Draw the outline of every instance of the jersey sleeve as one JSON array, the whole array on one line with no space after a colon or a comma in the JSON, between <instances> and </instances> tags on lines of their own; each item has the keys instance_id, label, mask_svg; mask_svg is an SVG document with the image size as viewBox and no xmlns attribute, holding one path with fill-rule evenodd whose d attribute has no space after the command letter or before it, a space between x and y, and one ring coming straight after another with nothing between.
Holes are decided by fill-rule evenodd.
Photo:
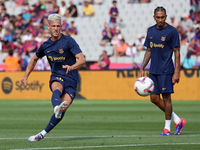
<instances>
[{"instance_id":1,"label":"jersey sleeve","mask_svg":"<svg viewBox=\"0 0 200 150\"><path fill-rule=\"evenodd\" d=\"M150 48L149 37L149 29L148 29L146 38L144 44L145 47Z\"/></svg>"},{"instance_id":2,"label":"jersey sleeve","mask_svg":"<svg viewBox=\"0 0 200 150\"><path fill-rule=\"evenodd\" d=\"M175 29L174 29L172 34L172 38L171 45L172 43L172 48L179 47L180 47L180 41L178 31Z\"/></svg>"},{"instance_id":3,"label":"jersey sleeve","mask_svg":"<svg viewBox=\"0 0 200 150\"><path fill-rule=\"evenodd\" d=\"M71 40L69 44L70 50L74 56L82 52L79 46L73 38L71 38Z\"/></svg>"},{"instance_id":4,"label":"jersey sleeve","mask_svg":"<svg viewBox=\"0 0 200 150\"><path fill-rule=\"evenodd\" d=\"M44 44L42 44L36 53L36 56L39 58L43 58L41 57L45 56L43 45Z\"/></svg>"}]
</instances>

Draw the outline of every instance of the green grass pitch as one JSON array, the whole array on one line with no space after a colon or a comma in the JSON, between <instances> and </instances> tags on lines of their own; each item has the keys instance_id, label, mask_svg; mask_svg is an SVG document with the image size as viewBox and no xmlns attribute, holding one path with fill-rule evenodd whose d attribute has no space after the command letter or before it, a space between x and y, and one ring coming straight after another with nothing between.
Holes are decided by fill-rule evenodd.
<instances>
[{"instance_id":1,"label":"green grass pitch","mask_svg":"<svg viewBox=\"0 0 200 150\"><path fill-rule=\"evenodd\" d=\"M30 101L22 100L10 101L2 100L0 103L0 150L11 150L9 149L21 150L28 149L26 150L62 149L91 150L95 149L104 150L138 150L136 149L146 150L153 149L151 150L173 149L173 150L180 149L184 150L191 149L200 149L200 101L173 101L173 110L181 117L185 118L187 122L180 135L177 136L173 135L175 131L173 123L171 127L172 135L167 137L161 137L160 134L162 132L164 125L164 113L159 110L156 106L149 101L105 101L75 100L66 113L62 121L42 140L38 142L30 142L27 140L29 136L34 135L44 129L53 113L53 109L50 100L42 101Z\"/></svg>"}]
</instances>

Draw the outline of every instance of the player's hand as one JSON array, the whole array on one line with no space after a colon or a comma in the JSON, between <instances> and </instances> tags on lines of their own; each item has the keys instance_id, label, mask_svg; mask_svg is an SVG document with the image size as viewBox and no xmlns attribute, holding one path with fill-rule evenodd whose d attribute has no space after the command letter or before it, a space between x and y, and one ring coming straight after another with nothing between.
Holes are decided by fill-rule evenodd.
<instances>
[{"instance_id":1,"label":"player's hand","mask_svg":"<svg viewBox=\"0 0 200 150\"><path fill-rule=\"evenodd\" d=\"M62 65L62 68L66 69L66 74L67 74L72 70L74 69L70 66L68 65Z\"/></svg>"},{"instance_id":2,"label":"player's hand","mask_svg":"<svg viewBox=\"0 0 200 150\"><path fill-rule=\"evenodd\" d=\"M143 77L144 75L144 70L141 70L140 68L139 77Z\"/></svg>"},{"instance_id":3,"label":"player's hand","mask_svg":"<svg viewBox=\"0 0 200 150\"><path fill-rule=\"evenodd\" d=\"M24 77L21 79L21 83L25 85L27 84L28 80L26 77Z\"/></svg>"},{"instance_id":4,"label":"player's hand","mask_svg":"<svg viewBox=\"0 0 200 150\"><path fill-rule=\"evenodd\" d=\"M179 73L174 73L173 77L172 78L172 82L173 84L178 83L179 83L180 76Z\"/></svg>"}]
</instances>

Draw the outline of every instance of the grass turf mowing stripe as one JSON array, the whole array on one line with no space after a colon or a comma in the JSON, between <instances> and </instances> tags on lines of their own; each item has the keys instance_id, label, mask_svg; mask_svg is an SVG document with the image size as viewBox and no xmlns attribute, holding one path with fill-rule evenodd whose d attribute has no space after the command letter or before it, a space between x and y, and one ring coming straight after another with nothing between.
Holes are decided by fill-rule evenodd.
<instances>
[{"instance_id":1,"label":"grass turf mowing stripe","mask_svg":"<svg viewBox=\"0 0 200 150\"><path fill-rule=\"evenodd\" d=\"M172 145L200 145L200 143L163 143L161 144L136 144L120 145L112 145L96 146L87 146L71 147L57 147L43 148L39 148L23 149L10 149L13 150L35 150L50 149L79 149L94 148L102 148L117 147L134 147L149 146L157 146Z\"/></svg>"},{"instance_id":2,"label":"grass turf mowing stripe","mask_svg":"<svg viewBox=\"0 0 200 150\"><path fill-rule=\"evenodd\" d=\"M115 135L111 136L69 136L53 137L45 137L45 139L60 139L58 138L62 139L67 138L67 139L80 138L121 138L136 137L136 138L143 137L147 137L147 138L151 137L149 138L154 137L162 137L159 135ZM19 140L28 139L28 137L25 138L23 137L19 138L0 138L0 140ZM170 135L173 136L178 136L179 138L184 137L182 138L189 137L200 136L200 135Z\"/></svg>"}]
</instances>

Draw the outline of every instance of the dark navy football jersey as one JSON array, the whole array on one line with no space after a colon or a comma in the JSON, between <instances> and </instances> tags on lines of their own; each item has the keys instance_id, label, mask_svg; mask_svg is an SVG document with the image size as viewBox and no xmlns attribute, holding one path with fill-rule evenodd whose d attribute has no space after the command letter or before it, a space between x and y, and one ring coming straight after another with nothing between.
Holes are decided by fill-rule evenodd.
<instances>
[{"instance_id":1,"label":"dark navy football jersey","mask_svg":"<svg viewBox=\"0 0 200 150\"><path fill-rule=\"evenodd\" d=\"M168 24L167 25L166 27L162 29L158 29L156 25L153 26L148 29L147 36L145 41L144 46L151 49L151 58L150 73L155 74L170 74L174 73L174 65L172 59L173 52L173 48L178 47L180 47L180 43L179 36L177 29L172 26Z\"/></svg>"},{"instance_id":2,"label":"dark navy football jersey","mask_svg":"<svg viewBox=\"0 0 200 150\"><path fill-rule=\"evenodd\" d=\"M62 35L60 39L56 41L52 41L51 38L50 38L42 44L36 54L37 57L41 58L46 55L47 58L51 68L52 75L60 77L68 77L72 79L76 80L76 82L79 82L79 79L78 70L73 70L66 74L66 69L64 69L63 70L62 65L68 65L70 66L76 63L76 59L75 55L76 55L82 52L79 46L73 38L66 36L62 34Z\"/></svg>"}]
</instances>

